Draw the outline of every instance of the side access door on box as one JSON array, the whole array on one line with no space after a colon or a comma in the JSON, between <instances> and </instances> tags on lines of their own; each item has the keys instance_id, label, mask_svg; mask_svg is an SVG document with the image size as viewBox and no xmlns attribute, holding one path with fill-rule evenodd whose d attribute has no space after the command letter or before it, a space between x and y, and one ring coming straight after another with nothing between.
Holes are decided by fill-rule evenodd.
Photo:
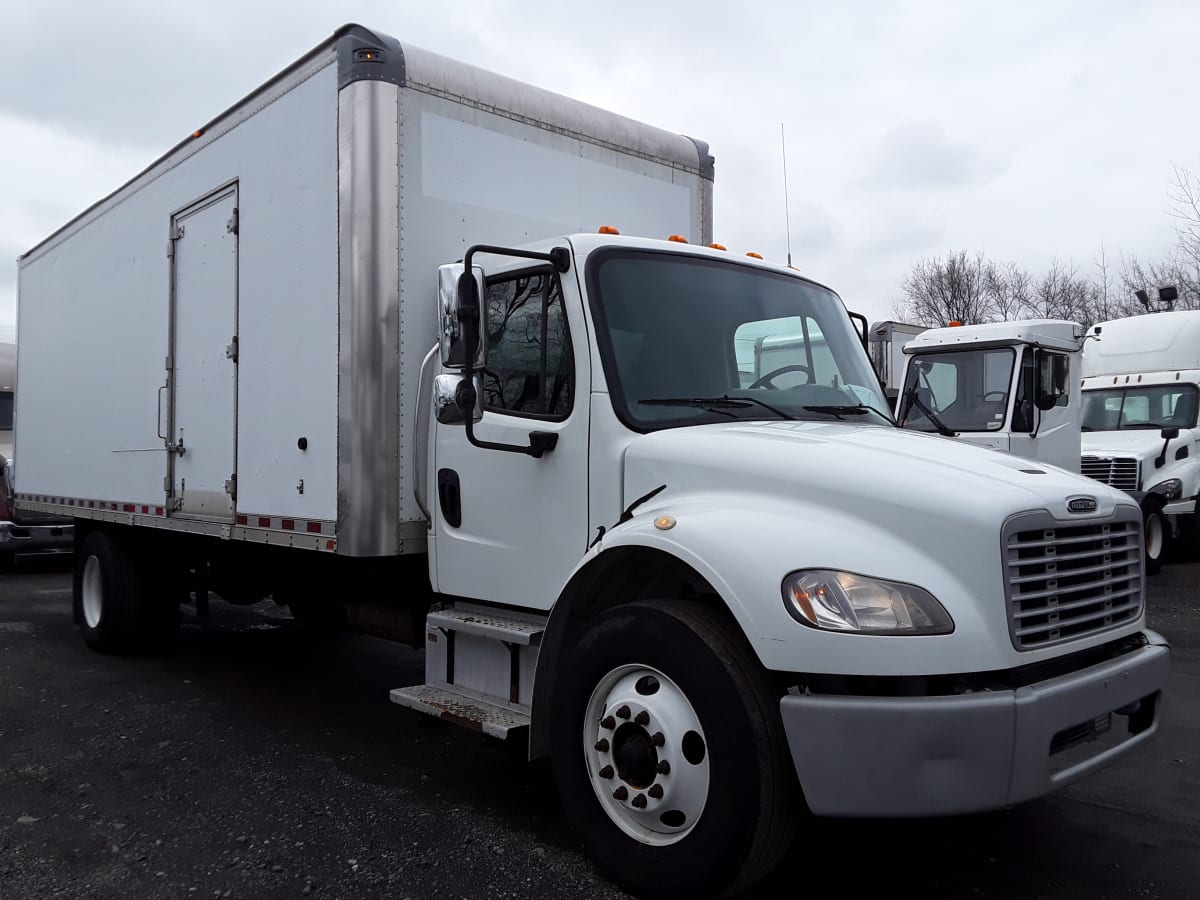
<instances>
[{"instance_id":1,"label":"side access door on box","mask_svg":"<svg viewBox=\"0 0 1200 900\"><path fill-rule=\"evenodd\" d=\"M166 421L167 468L165 483L170 516L230 522L234 517L236 494L237 355L238 291L238 194L236 181L211 193L173 215L170 225L171 286L170 334L166 389L169 396Z\"/></svg>"}]
</instances>

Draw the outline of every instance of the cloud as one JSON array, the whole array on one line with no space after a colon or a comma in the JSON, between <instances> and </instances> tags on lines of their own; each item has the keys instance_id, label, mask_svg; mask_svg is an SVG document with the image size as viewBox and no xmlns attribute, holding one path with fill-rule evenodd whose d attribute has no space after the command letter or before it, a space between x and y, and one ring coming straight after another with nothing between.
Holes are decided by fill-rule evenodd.
<instances>
[{"instance_id":1,"label":"cloud","mask_svg":"<svg viewBox=\"0 0 1200 900\"><path fill-rule=\"evenodd\" d=\"M860 185L870 188L895 188L908 190L956 188L984 183L1002 172L1008 163L1002 159L984 152L965 142L952 139L940 122L929 120L904 122L886 132L873 150L865 173L859 180Z\"/></svg>"}]
</instances>

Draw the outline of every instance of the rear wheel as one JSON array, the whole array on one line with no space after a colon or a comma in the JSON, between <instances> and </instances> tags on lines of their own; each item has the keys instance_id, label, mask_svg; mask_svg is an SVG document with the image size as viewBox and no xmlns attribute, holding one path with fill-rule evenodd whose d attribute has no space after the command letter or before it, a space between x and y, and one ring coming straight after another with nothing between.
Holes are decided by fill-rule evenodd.
<instances>
[{"instance_id":1,"label":"rear wheel","mask_svg":"<svg viewBox=\"0 0 1200 900\"><path fill-rule=\"evenodd\" d=\"M16 562L16 556L15 551L0 551L0 573L12 572L15 568Z\"/></svg>"},{"instance_id":2,"label":"rear wheel","mask_svg":"<svg viewBox=\"0 0 1200 900\"><path fill-rule=\"evenodd\" d=\"M769 872L789 844L799 803L779 715L778 700L768 689L756 660L720 614L693 603L659 600L615 608L598 616L569 651L571 661L554 693L551 729L551 757L563 807L593 858L622 886L642 896L718 896L748 887Z\"/></svg>"},{"instance_id":3,"label":"rear wheel","mask_svg":"<svg viewBox=\"0 0 1200 900\"><path fill-rule=\"evenodd\" d=\"M1156 508L1148 508L1144 513L1145 566L1147 574L1156 574L1161 567L1163 556L1166 548L1167 532L1165 519L1161 510Z\"/></svg>"},{"instance_id":4,"label":"rear wheel","mask_svg":"<svg viewBox=\"0 0 1200 900\"><path fill-rule=\"evenodd\" d=\"M139 562L129 542L109 532L95 530L84 538L75 559L74 599L77 620L84 640L92 648L102 652L116 653L153 649L169 641L175 630L178 619L177 605L158 599L154 594L150 567Z\"/></svg>"}]
</instances>

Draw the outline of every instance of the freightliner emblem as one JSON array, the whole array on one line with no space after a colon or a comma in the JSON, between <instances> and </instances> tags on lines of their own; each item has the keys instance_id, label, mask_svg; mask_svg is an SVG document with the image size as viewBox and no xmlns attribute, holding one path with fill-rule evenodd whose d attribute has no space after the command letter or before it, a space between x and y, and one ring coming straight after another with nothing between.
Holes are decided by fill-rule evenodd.
<instances>
[{"instance_id":1,"label":"freightliner emblem","mask_svg":"<svg viewBox=\"0 0 1200 900\"><path fill-rule=\"evenodd\" d=\"M1098 504L1096 498L1080 496L1069 498L1066 503L1067 510L1072 513L1082 513L1093 512L1097 510Z\"/></svg>"}]
</instances>

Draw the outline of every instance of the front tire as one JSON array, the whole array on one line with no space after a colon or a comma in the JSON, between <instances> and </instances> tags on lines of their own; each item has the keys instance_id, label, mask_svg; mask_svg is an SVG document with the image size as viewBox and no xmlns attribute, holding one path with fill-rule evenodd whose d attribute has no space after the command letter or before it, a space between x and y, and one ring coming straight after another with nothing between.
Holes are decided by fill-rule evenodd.
<instances>
[{"instance_id":1,"label":"front tire","mask_svg":"<svg viewBox=\"0 0 1200 900\"><path fill-rule=\"evenodd\" d=\"M714 896L744 889L767 874L786 850L794 830L799 797L779 715L779 706L749 648L721 614L690 601L656 600L614 608L598 615L569 650L569 662L552 699L551 757L562 804L589 853L615 882L641 896Z\"/></svg>"},{"instance_id":2,"label":"front tire","mask_svg":"<svg viewBox=\"0 0 1200 900\"><path fill-rule=\"evenodd\" d=\"M1150 508L1144 512L1145 569L1148 575L1156 574L1160 570L1166 547L1168 530L1164 515L1160 509Z\"/></svg>"}]
</instances>

